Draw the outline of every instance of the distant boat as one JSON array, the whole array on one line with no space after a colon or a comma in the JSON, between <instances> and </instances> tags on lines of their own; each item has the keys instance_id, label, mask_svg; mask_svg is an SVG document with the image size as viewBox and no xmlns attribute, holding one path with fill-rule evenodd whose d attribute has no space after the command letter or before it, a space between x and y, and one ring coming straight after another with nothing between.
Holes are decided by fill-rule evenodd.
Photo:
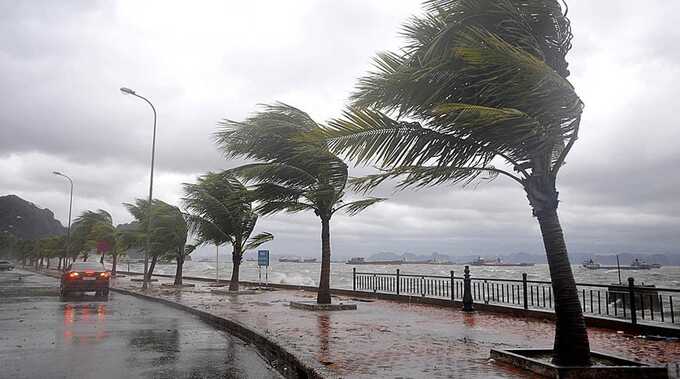
<instances>
[{"instance_id":1,"label":"distant boat","mask_svg":"<svg viewBox=\"0 0 680 379\"><path fill-rule=\"evenodd\" d=\"M659 264L649 264L636 258L629 266L604 266L594 262L592 259L586 261L581 265L585 268L593 270L600 269L613 270L611 269L624 270L642 270L657 269L663 267Z\"/></svg>"},{"instance_id":2,"label":"distant boat","mask_svg":"<svg viewBox=\"0 0 680 379\"><path fill-rule=\"evenodd\" d=\"M599 263L594 262L593 259L588 259L583 262L582 266L585 268L595 270L593 269L598 269L601 267Z\"/></svg>"},{"instance_id":3,"label":"distant boat","mask_svg":"<svg viewBox=\"0 0 680 379\"><path fill-rule=\"evenodd\" d=\"M366 261L365 258L361 257L353 257L346 262L346 264L363 265L399 265L403 263L405 262L402 260L395 260L373 261Z\"/></svg>"},{"instance_id":4,"label":"distant boat","mask_svg":"<svg viewBox=\"0 0 680 379\"><path fill-rule=\"evenodd\" d=\"M318 259L314 258L303 258L305 259L298 257L282 257L278 259L279 262L294 263L316 263Z\"/></svg>"},{"instance_id":5,"label":"distant boat","mask_svg":"<svg viewBox=\"0 0 680 379\"><path fill-rule=\"evenodd\" d=\"M491 266L514 267L523 267L534 266L534 263L509 263L503 262L499 256L495 261L488 261L481 257L476 258L478 259L473 260L469 265L478 266Z\"/></svg>"}]
</instances>

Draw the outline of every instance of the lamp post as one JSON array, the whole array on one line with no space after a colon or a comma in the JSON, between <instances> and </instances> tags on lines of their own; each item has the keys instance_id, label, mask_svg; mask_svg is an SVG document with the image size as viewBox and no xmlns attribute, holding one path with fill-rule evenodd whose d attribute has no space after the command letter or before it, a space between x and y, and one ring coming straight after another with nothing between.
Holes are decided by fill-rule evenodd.
<instances>
[{"instance_id":1,"label":"lamp post","mask_svg":"<svg viewBox=\"0 0 680 379\"><path fill-rule=\"evenodd\" d=\"M73 183L72 179L68 176L62 173L57 171L53 171L53 175L61 176L67 179L70 183L70 198L69 202L68 223L67 233L66 254L66 259L68 259L70 251L69 252L70 246L70 238L71 220L72 212L73 190Z\"/></svg>"},{"instance_id":2,"label":"lamp post","mask_svg":"<svg viewBox=\"0 0 680 379\"><path fill-rule=\"evenodd\" d=\"M138 94L133 90L125 87L121 87L120 90L123 94L136 96L149 104L153 112L153 133L151 157L151 161L150 180L148 201L147 220L146 243L146 247L144 253L144 270L143 289L148 289L148 257L151 247L150 232L151 234L151 223L152 201L154 168L155 152L156 130L156 122L157 116L155 108L149 100Z\"/></svg>"}]
</instances>

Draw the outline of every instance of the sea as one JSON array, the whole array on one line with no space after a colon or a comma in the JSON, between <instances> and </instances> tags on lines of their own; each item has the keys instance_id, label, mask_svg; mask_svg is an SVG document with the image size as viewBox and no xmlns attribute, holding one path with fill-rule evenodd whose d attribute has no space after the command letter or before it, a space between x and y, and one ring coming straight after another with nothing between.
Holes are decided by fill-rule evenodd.
<instances>
[{"instance_id":1,"label":"sea","mask_svg":"<svg viewBox=\"0 0 680 379\"><path fill-rule=\"evenodd\" d=\"M320 273L320 260L315 263L271 262L269 267L258 267L257 262L245 261L241 264L240 279L247 281L266 281L270 283L314 286L318 285ZM432 264L372 265L357 265L335 262L331 264L331 288L352 289L352 271L354 267L359 272L382 273L395 273L398 267L401 274L436 275L449 276L452 270L457 278L463 275L464 265ZM488 266L470 266L471 275L476 278L515 279L522 280L522 273L527 273L529 280L550 280L549 272L547 264L537 264L533 266L516 267ZM664 266L658 269L642 270L621 270L621 281L626 284L629 277L633 277L636 283L653 284L659 287L680 289L680 266ZM215 261L186 261L184 267L184 275L210 278L229 279L232 267L230 259L225 254L223 261L221 256L218 266ZM572 269L577 283L604 284L620 283L617 269L590 270L578 265L573 265ZM164 264L158 263L154 272L160 274L175 274L175 263ZM136 263L129 263L130 271L143 272L143 264ZM125 261L119 264L119 270L127 270L129 265Z\"/></svg>"}]
</instances>

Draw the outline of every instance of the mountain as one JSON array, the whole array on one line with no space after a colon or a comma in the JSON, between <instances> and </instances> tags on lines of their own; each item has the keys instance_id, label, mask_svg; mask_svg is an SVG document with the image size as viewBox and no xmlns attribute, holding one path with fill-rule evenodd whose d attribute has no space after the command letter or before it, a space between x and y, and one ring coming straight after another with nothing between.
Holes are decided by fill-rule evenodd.
<instances>
[{"instance_id":1,"label":"mountain","mask_svg":"<svg viewBox=\"0 0 680 379\"><path fill-rule=\"evenodd\" d=\"M66 229L59 221L54 218L53 212L48 209L43 209L15 195L8 195L4 196L0 196L0 232L8 232L20 239L37 239L54 235L61 235L66 233Z\"/></svg>"}]
</instances>

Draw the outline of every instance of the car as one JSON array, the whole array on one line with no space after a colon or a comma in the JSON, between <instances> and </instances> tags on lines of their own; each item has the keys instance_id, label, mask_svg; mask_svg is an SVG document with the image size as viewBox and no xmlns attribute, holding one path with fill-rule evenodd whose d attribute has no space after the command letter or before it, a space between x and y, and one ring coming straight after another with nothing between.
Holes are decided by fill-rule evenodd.
<instances>
[{"instance_id":1,"label":"car","mask_svg":"<svg viewBox=\"0 0 680 379\"><path fill-rule=\"evenodd\" d=\"M15 268L13 264L11 262L7 261L0 261L0 271L4 271L5 270L9 271L14 269Z\"/></svg>"},{"instance_id":2,"label":"car","mask_svg":"<svg viewBox=\"0 0 680 379\"><path fill-rule=\"evenodd\" d=\"M73 262L63 274L61 278L60 293L62 297L74 292L95 292L95 295L108 298L110 285L110 272L106 270L103 264L96 262Z\"/></svg>"}]
</instances>

